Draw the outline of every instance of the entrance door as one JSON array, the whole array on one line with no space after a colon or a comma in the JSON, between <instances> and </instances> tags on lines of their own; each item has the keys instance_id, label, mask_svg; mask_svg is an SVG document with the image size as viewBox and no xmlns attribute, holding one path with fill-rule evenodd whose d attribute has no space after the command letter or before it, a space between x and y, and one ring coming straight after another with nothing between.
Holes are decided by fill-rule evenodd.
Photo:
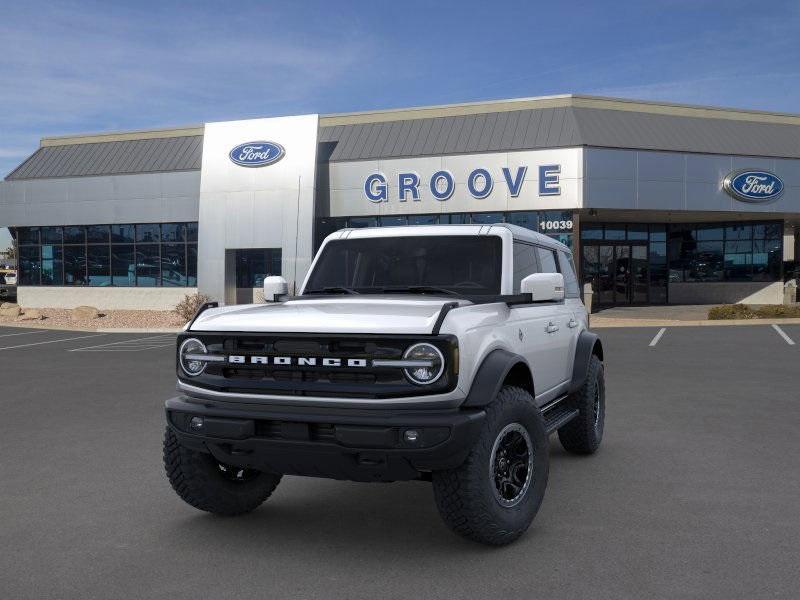
<instances>
[{"instance_id":1,"label":"entrance door","mask_svg":"<svg viewBox=\"0 0 800 600\"><path fill-rule=\"evenodd\" d=\"M595 302L602 306L629 304L640 304L648 302L648 250L645 244L620 243L603 243L597 244L585 243L583 250L583 272L586 277L591 279L595 295Z\"/></svg>"}]
</instances>

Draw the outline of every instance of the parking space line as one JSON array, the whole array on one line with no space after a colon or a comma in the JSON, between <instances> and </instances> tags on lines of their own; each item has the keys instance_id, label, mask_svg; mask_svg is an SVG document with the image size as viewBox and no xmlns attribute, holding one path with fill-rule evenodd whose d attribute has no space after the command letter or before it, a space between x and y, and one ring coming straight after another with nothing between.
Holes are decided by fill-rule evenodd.
<instances>
[{"instance_id":1,"label":"parking space line","mask_svg":"<svg viewBox=\"0 0 800 600\"><path fill-rule=\"evenodd\" d=\"M666 328L661 328L658 333L657 333L649 344L650 348L656 346L666 331Z\"/></svg>"},{"instance_id":2,"label":"parking space line","mask_svg":"<svg viewBox=\"0 0 800 600\"><path fill-rule=\"evenodd\" d=\"M42 333L49 331L50 330L40 330L36 331L29 331L17 333L5 334L0 334L0 337L7 337L25 335L33 334Z\"/></svg>"},{"instance_id":3,"label":"parking space line","mask_svg":"<svg viewBox=\"0 0 800 600\"><path fill-rule=\"evenodd\" d=\"M70 351L95 352L139 352L143 351L169 347L174 347L174 342L163 344L140 345L128 347L124 346L115 346L107 347L101 346L93 348L67 350Z\"/></svg>"},{"instance_id":4,"label":"parking space line","mask_svg":"<svg viewBox=\"0 0 800 600\"><path fill-rule=\"evenodd\" d=\"M172 334L159 334L161 335L150 336L128 340L124 340L98 345L73 349L68 350L71 352L78 351L126 350L131 351L140 347L147 346L151 346L154 344L158 344L174 337Z\"/></svg>"},{"instance_id":5,"label":"parking space line","mask_svg":"<svg viewBox=\"0 0 800 600\"><path fill-rule=\"evenodd\" d=\"M795 345L795 342L776 324L772 324L772 328L786 341L788 345Z\"/></svg>"},{"instance_id":6,"label":"parking space line","mask_svg":"<svg viewBox=\"0 0 800 600\"><path fill-rule=\"evenodd\" d=\"M0 347L0 351L21 348L46 344L56 343L89 338L94 337L102 336L107 334L92 334L94 335L83 336L68 338L63 338L55 340L50 340L19 345L7 347Z\"/></svg>"}]
</instances>

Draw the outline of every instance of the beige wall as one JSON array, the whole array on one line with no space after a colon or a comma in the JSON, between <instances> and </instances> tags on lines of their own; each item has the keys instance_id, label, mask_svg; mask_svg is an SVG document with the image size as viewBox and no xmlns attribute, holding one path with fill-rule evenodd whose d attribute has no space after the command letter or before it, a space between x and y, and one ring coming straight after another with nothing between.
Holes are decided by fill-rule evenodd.
<instances>
[{"instance_id":1,"label":"beige wall","mask_svg":"<svg viewBox=\"0 0 800 600\"><path fill-rule=\"evenodd\" d=\"M171 310L188 294L197 294L197 288L165 288L83 287L28 287L18 287L17 294L17 301L23 308L73 308L77 306L86 305L108 310L118 309L143 310Z\"/></svg>"},{"instance_id":2,"label":"beige wall","mask_svg":"<svg viewBox=\"0 0 800 600\"><path fill-rule=\"evenodd\" d=\"M759 304L783 304L783 282L724 282L708 283L686 282L669 282L669 304L725 304L736 303Z\"/></svg>"}]
</instances>

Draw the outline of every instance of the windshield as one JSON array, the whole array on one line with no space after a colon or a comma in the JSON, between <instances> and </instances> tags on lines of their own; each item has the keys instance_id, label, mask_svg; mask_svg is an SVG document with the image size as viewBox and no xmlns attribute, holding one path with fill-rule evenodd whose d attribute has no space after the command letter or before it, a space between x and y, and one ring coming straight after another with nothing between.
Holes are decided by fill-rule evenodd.
<instances>
[{"instance_id":1,"label":"windshield","mask_svg":"<svg viewBox=\"0 0 800 600\"><path fill-rule=\"evenodd\" d=\"M336 240L326 245L306 285L305 294L329 291L335 293L451 293L467 295L496 295L500 293L502 241L498 236L472 236L425 236Z\"/></svg>"}]
</instances>

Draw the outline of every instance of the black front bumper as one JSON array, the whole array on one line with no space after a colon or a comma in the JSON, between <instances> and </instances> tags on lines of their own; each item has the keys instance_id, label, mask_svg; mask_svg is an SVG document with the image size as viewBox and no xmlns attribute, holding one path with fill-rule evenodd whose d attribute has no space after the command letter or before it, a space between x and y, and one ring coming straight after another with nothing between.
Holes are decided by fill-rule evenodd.
<instances>
[{"instance_id":1,"label":"black front bumper","mask_svg":"<svg viewBox=\"0 0 800 600\"><path fill-rule=\"evenodd\" d=\"M316 409L312 412L286 407L227 406L223 403L200 403L185 397L175 397L166 402L167 420L183 446L211 454L222 463L279 473L360 481L392 481L424 478L423 473L456 467L463 462L478 436L486 412L479 409L460 410L418 411L384 408L365 411L352 410ZM405 433L411 430L416 431L416 441L407 441Z\"/></svg>"}]
</instances>

